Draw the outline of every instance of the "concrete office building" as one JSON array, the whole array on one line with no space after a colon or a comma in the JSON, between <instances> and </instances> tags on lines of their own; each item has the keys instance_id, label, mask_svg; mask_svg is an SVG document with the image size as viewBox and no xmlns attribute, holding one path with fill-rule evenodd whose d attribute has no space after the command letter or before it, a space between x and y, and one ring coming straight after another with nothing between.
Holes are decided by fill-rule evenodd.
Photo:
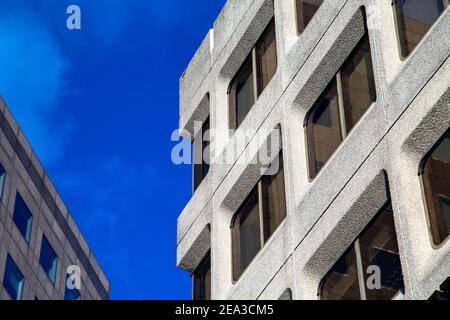
<instances>
[{"instance_id":1,"label":"concrete office building","mask_svg":"<svg viewBox=\"0 0 450 320\"><path fill-rule=\"evenodd\" d=\"M194 194L178 219L177 265L192 274L194 299L448 299L450 268L450 14L449 0L229 0L180 79L180 129L183 135L193 137L194 150L212 161L194 165ZM282 165L276 175L262 175L261 162L245 162L260 155L264 144L251 144L259 133L268 134L277 128L281 129L281 144L276 155ZM195 143L208 128L214 129L210 143ZM224 160L230 148L237 156L233 163ZM202 123L202 130L194 134L195 121ZM248 136L247 144L236 143L243 134Z\"/></svg>"},{"instance_id":2,"label":"concrete office building","mask_svg":"<svg viewBox=\"0 0 450 320\"><path fill-rule=\"evenodd\" d=\"M0 299L49 300L47 299L68 300L109 299L109 283L92 252L46 172L2 98L0 98L0 263ZM81 284L80 288L69 288L66 284L68 266L79 266Z\"/></svg>"}]
</instances>

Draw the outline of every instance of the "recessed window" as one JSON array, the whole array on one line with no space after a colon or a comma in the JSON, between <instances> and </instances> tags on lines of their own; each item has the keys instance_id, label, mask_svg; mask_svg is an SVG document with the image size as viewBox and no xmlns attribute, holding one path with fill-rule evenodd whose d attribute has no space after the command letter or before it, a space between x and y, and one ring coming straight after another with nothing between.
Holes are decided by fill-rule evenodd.
<instances>
[{"instance_id":1,"label":"recessed window","mask_svg":"<svg viewBox=\"0 0 450 320\"><path fill-rule=\"evenodd\" d=\"M0 199L4 198L3 197L5 183L6 177L6 172L2 166L0 164Z\"/></svg>"},{"instance_id":2,"label":"recessed window","mask_svg":"<svg viewBox=\"0 0 450 320\"><path fill-rule=\"evenodd\" d=\"M232 230L233 260L233 280L237 281L259 251L278 227L284 219L286 215L286 209L283 162L281 151L276 160L279 160L279 171L274 175L263 175L242 204L233 219Z\"/></svg>"},{"instance_id":3,"label":"recessed window","mask_svg":"<svg viewBox=\"0 0 450 320\"><path fill-rule=\"evenodd\" d=\"M40 255L40 264L46 273L53 284L55 284L56 275L58 258L55 252L47 239L43 234Z\"/></svg>"},{"instance_id":4,"label":"recessed window","mask_svg":"<svg viewBox=\"0 0 450 320\"><path fill-rule=\"evenodd\" d=\"M376 94L369 39L367 31L352 53L315 103L307 117L306 124L306 130L308 153L309 174L311 179L315 177L370 106L376 99Z\"/></svg>"},{"instance_id":5,"label":"recessed window","mask_svg":"<svg viewBox=\"0 0 450 320\"><path fill-rule=\"evenodd\" d=\"M414 49L442 13L449 5L448 0L394 0L393 5L397 22L397 27L402 57L407 57Z\"/></svg>"},{"instance_id":6,"label":"recessed window","mask_svg":"<svg viewBox=\"0 0 450 320\"><path fill-rule=\"evenodd\" d=\"M71 289L68 288L67 283L65 287L64 300L81 300L81 296L79 291L75 288Z\"/></svg>"},{"instance_id":7,"label":"recessed window","mask_svg":"<svg viewBox=\"0 0 450 320\"><path fill-rule=\"evenodd\" d=\"M441 300L446 301L450 300L450 278L447 278L440 286L440 288L433 293L428 300Z\"/></svg>"},{"instance_id":8,"label":"recessed window","mask_svg":"<svg viewBox=\"0 0 450 320\"><path fill-rule=\"evenodd\" d=\"M209 117L203 122L201 131L199 131L194 139L193 144L193 169L194 187L194 191L196 190L203 180L209 171L210 165L210 119Z\"/></svg>"},{"instance_id":9,"label":"recessed window","mask_svg":"<svg viewBox=\"0 0 450 320\"><path fill-rule=\"evenodd\" d=\"M211 266L210 251L208 253L201 262L193 274L193 290L194 300L211 300Z\"/></svg>"},{"instance_id":10,"label":"recessed window","mask_svg":"<svg viewBox=\"0 0 450 320\"><path fill-rule=\"evenodd\" d=\"M275 29L275 21L273 18L258 41L230 84L229 99L230 110L229 114L230 122L230 128L235 129L239 127L254 104L258 97L263 91L273 77L277 69L277 53Z\"/></svg>"},{"instance_id":11,"label":"recessed window","mask_svg":"<svg viewBox=\"0 0 450 320\"><path fill-rule=\"evenodd\" d=\"M447 239L450 234L450 128L425 157L421 169L422 179L429 224L433 241L436 246L440 245Z\"/></svg>"},{"instance_id":12,"label":"recessed window","mask_svg":"<svg viewBox=\"0 0 450 320\"><path fill-rule=\"evenodd\" d=\"M13 220L18 229L28 243L30 242L31 233L33 216L19 193L16 193L16 196L13 216Z\"/></svg>"},{"instance_id":13,"label":"recessed window","mask_svg":"<svg viewBox=\"0 0 450 320\"><path fill-rule=\"evenodd\" d=\"M320 6L324 0L296 0L296 9L297 29L297 33L300 34L303 32Z\"/></svg>"},{"instance_id":14,"label":"recessed window","mask_svg":"<svg viewBox=\"0 0 450 320\"><path fill-rule=\"evenodd\" d=\"M7 256L4 276L3 281L3 286L13 300L20 300L22 297L24 281L24 277L18 267L9 254Z\"/></svg>"},{"instance_id":15,"label":"recessed window","mask_svg":"<svg viewBox=\"0 0 450 320\"><path fill-rule=\"evenodd\" d=\"M404 287L403 278L399 254L392 209L390 201L387 203L369 224L366 228L339 259L322 281L320 289L320 299L325 300L385 300L393 298L399 291L403 291ZM375 266L379 267L380 274L374 276L379 276L379 287L368 287L366 284L371 281L370 276L374 275L371 266Z\"/></svg>"}]
</instances>

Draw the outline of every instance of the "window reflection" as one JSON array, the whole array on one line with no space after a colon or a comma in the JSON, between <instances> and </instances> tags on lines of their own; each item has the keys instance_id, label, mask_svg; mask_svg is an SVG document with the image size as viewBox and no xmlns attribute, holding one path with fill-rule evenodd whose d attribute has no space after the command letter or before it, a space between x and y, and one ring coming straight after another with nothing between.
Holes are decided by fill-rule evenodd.
<instances>
[{"instance_id":1,"label":"window reflection","mask_svg":"<svg viewBox=\"0 0 450 320\"><path fill-rule=\"evenodd\" d=\"M386 300L391 299L400 291L404 290L403 278L392 210L390 202L390 200L380 211L360 235L352 244L348 250L343 254L325 277L320 288L320 298L323 300ZM372 276L375 274L371 269L373 266L378 267L380 288L367 287L367 282L371 283Z\"/></svg>"},{"instance_id":2,"label":"window reflection","mask_svg":"<svg viewBox=\"0 0 450 320\"><path fill-rule=\"evenodd\" d=\"M367 32L344 63L341 68L320 97L312 107L307 119L306 126L309 169L310 178L314 178L319 172L345 138L376 99L376 93L369 38Z\"/></svg>"},{"instance_id":3,"label":"window reflection","mask_svg":"<svg viewBox=\"0 0 450 320\"><path fill-rule=\"evenodd\" d=\"M298 34L302 33L309 23L322 3L324 1L322 0L296 0L297 22Z\"/></svg>"},{"instance_id":4,"label":"window reflection","mask_svg":"<svg viewBox=\"0 0 450 320\"><path fill-rule=\"evenodd\" d=\"M395 10L397 18L398 30L402 55L405 57L409 55L439 17L448 5L444 0L395 0Z\"/></svg>"},{"instance_id":5,"label":"window reflection","mask_svg":"<svg viewBox=\"0 0 450 320\"><path fill-rule=\"evenodd\" d=\"M422 169L422 178L429 224L434 245L439 245L444 242L446 238L450 235L450 151L450 128L437 143L437 144L425 158Z\"/></svg>"}]
</instances>

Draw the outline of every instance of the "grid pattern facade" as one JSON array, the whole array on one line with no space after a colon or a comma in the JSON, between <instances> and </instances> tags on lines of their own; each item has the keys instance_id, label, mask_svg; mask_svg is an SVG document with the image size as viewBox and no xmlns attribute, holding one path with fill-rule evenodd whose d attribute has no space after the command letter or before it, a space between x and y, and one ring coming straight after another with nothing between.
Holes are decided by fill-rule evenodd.
<instances>
[{"instance_id":1,"label":"grid pattern facade","mask_svg":"<svg viewBox=\"0 0 450 320\"><path fill-rule=\"evenodd\" d=\"M209 251L211 262L211 298L216 299L318 299L322 281L339 259L390 199L404 284L403 293L396 295L395 299L428 299L450 275L450 241L445 241L438 246L433 243L427 216L427 208L420 171L422 160L450 127L450 12L447 1L442 3L442 13L431 26L425 27L405 19L400 27L397 0L324 0L303 30L299 30L297 16L299 0L228 0L225 6L180 79L180 130L186 136L193 135L194 123L208 118L210 127L217 130L211 141L211 163L209 170L178 219L177 240L177 265L192 274ZM309 175L306 121L315 103L367 31L369 38L376 98L314 178ZM277 126L281 127L286 201L286 217L237 281L233 281L232 220L240 206L261 177L260 172L239 159L251 159L259 152L249 146L259 132L269 132ZM230 84L261 35L274 17L275 22L276 45L278 65L275 73L236 131L230 134L228 128L230 113L228 96ZM232 147L239 156L232 164L223 159ZM248 144L235 146L238 137L252 131Z\"/></svg>"},{"instance_id":2,"label":"grid pattern facade","mask_svg":"<svg viewBox=\"0 0 450 320\"><path fill-rule=\"evenodd\" d=\"M30 145L2 98L0 96L0 164L4 171L1 183L2 191L0 205L0 299L19 298L29 300L45 300L52 299L61 300L65 298L66 288L67 267L75 265L80 268L81 288L77 293L83 300L100 299L109 299L109 282L84 238ZM13 270L23 278L22 284L17 285L17 278L10 279L5 274L5 269ZM13 298L10 293L19 287L19 295ZM15 267L4 268L7 264Z\"/></svg>"}]
</instances>

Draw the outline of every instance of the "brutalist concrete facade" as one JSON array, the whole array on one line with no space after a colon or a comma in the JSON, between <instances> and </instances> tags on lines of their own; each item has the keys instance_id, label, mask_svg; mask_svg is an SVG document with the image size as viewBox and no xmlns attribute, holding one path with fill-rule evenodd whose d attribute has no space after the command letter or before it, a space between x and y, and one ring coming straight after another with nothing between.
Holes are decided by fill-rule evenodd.
<instances>
[{"instance_id":1,"label":"brutalist concrete facade","mask_svg":"<svg viewBox=\"0 0 450 320\"><path fill-rule=\"evenodd\" d=\"M226 129L228 122L228 85L271 18L275 15L278 58L277 72L234 135L219 132L212 138L213 158L210 171L196 191L178 219L177 262L180 267L191 273L206 253L211 250L212 299L277 299L291 290L293 299L317 299L320 281L353 240L375 215L386 199L386 189L390 189L406 293L399 299L427 299L450 274L450 240L438 249L433 248L426 220L425 206L418 171L421 159L450 125L450 11L446 10L407 59L400 58L392 0L325 0L303 33L296 35L295 0L229 0L225 6L180 80L180 130L186 135L192 134L194 121L203 121L210 115L211 128ZM259 178L258 172L238 163L224 165L220 160L240 133L252 128L268 132L277 125L281 126L282 135L287 208L287 217L235 284L232 280L231 218ZM308 178L304 124L307 113L364 33L364 19L369 33L377 94L377 99L313 181ZM247 144L238 151L241 157L251 151ZM365 8L366 16L362 15L361 6Z\"/></svg>"},{"instance_id":2,"label":"brutalist concrete facade","mask_svg":"<svg viewBox=\"0 0 450 320\"><path fill-rule=\"evenodd\" d=\"M64 299L66 285L67 267L73 265L79 266L81 273L81 287L79 291L82 300L95 299L109 299L109 283L92 252L39 160L2 98L0 96L0 163L6 173L6 178L2 197L0 203L0 299L11 299L3 285L6 259L8 254L15 263L24 277L22 299L33 300ZM13 221L13 215L16 193L20 194L33 216L30 240L28 244ZM58 257L56 278L54 285L41 266L39 261L41 245L43 234L47 239Z\"/></svg>"}]
</instances>

